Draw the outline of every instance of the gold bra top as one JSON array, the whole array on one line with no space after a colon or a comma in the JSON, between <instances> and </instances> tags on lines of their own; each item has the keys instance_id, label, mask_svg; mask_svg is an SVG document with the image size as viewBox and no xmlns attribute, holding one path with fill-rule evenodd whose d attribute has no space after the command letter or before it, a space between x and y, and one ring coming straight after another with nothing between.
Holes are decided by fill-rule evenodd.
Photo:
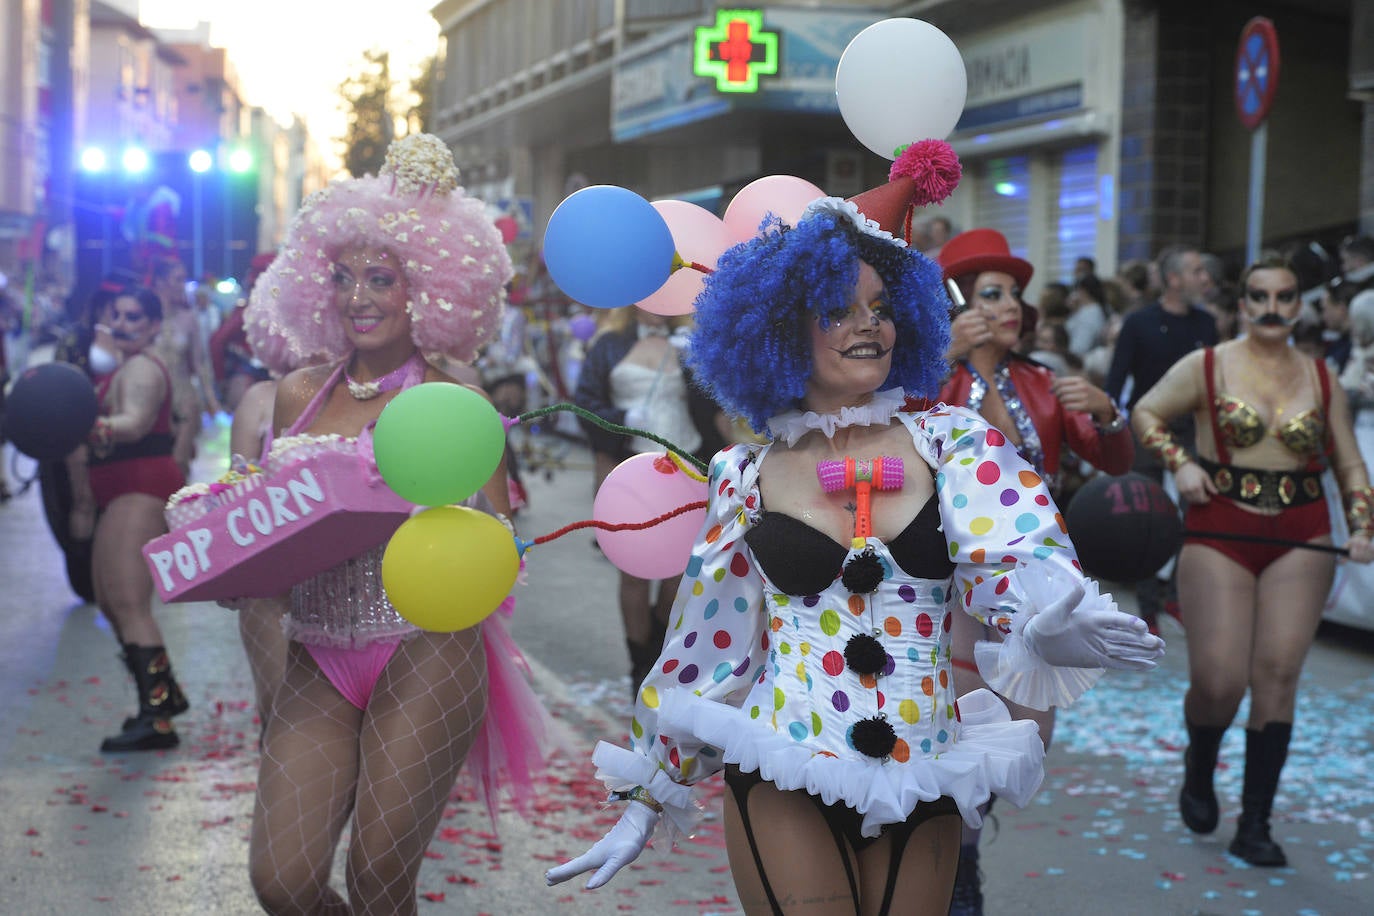
<instances>
[{"instance_id":1,"label":"gold bra top","mask_svg":"<svg viewBox=\"0 0 1374 916\"><path fill-rule=\"evenodd\" d=\"M1217 423L1226 445L1233 448L1248 448L1260 443L1268 431L1257 410L1238 398L1220 393L1214 399ZM1325 434L1325 424L1322 408L1314 407L1296 415L1273 430L1273 434L1287 449L1302 457L1318 454L1322 450Z\"/></svg>"}]
</instances>

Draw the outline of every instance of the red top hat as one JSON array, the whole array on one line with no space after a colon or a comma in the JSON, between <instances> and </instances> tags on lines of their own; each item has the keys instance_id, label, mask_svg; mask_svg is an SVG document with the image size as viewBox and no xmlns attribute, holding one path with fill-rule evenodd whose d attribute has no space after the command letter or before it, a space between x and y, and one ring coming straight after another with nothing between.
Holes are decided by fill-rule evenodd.
<instances>
[{"instance_id":1,"label":"red top hat","mask_svg":"<svg viewBox=\"0 0 1374 916\"><path fill-rule=\"evenodd\" d=\"M994 229L981 228L966 231L948 240L940 251L938 258L945 279L957 279L966 275L992 271L1006 272L1024 289L1028 284L1033 273L1033 266L1027 261L1012 255L1006 238Z\"/></svg>"}]
</instances>

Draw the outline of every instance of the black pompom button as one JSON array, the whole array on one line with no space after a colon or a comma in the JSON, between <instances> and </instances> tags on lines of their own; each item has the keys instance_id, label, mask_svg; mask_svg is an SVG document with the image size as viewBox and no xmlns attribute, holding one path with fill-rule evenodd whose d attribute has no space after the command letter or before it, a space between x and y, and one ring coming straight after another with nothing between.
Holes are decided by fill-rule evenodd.
<instances>
[{"instance_id":1,"label":"black pompom button","mask_svg":"<svg viewBox=\"0 0 1374 916\"><path fill-rule=\"evenodd\" d=\"M881 643L874 637L868 634L861 633L853 636L848 640L844 650L844 658L849 669L860 675L878 675L886 665L887 655Z\"/></svg>"},{"instance_id":2,"label":"black pompom button","mask_svg":"<svg viewBox=\"0 0 1374 916\"><path fill-rule=\"evenodd\" d=\"M843 569L841 580L844 587L854 594L866 594L874 592L883 580L884 574L883 566L874 553L873 548L867 548L864 552L848 561Z\"/></svg>"},{"instance_id":3,"label":"black pompom button","mask_svg":"<svg viewBox=\"0 0 1374 916\"><path fill-rule=\"evenodd\" d=\"M855 748L864 755L875 758L887 758L895 747L897 738L894 729L883 717L876 716L861 720L854 725L852 731L852 740Z\"/></svg>"}]
</instances>

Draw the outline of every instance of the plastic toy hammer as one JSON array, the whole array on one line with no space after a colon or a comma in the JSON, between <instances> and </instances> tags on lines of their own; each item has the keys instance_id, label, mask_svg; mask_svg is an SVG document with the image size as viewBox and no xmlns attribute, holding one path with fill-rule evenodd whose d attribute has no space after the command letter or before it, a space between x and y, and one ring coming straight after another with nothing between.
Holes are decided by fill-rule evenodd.
<instances>
[{"instance_id":1,"label":"plastic toy hammer","mask_svg":"<svg viewBox=\"0 0 1374 916\"><path fill-rule=\"evenodd\" d=\"M846 456L843 460L830 460L818 462L817 473L823 491L828 493L853 488L856 494L855 540L866 538L872 535L870 500L871 489L888 490L898 490L903 486L904 478L903 464L901 458L885 457L858 460Z\"/></svg>"}]
</instances>

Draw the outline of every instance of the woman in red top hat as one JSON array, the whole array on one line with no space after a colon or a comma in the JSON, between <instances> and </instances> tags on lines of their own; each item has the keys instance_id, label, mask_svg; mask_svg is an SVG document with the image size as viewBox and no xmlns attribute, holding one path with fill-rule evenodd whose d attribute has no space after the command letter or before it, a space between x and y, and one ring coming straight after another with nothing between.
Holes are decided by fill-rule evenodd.
<instances>
[{"instance_id":1,"label":"woman in red top hat","mask_svg":"<svg viewBox=\"0 0 1374 916\"><path fill-rule=\"evenodd\" d=\"M951 356L954 372L941 390L940 401L973 409L1009 438L1045 481L1054 497L1059 498L1061 452L1065 446L1100 470L1113 475L1130 471L1134 445L1123 415L1105 392L1078 376L1056 377L1050 370L1014 351L1025 330L1036 322L1036 311L1021 299L1034 270L1029 262L1013 255L1003 234L989 228L978 228L953 237L942 249L938 260L957 315L951 321ZM974 663L974 647L979 640L1000 639L999 633L966 615L955 615L952 631L952 655L959 694L987 686ZM965 826L952 913L982 914L978 873L978 842L982 829ZM1047 749L1053 732L1054 709L1036 710L1009 702L1014 718L1036 720Z\"/></svg>"}]
</instances>

